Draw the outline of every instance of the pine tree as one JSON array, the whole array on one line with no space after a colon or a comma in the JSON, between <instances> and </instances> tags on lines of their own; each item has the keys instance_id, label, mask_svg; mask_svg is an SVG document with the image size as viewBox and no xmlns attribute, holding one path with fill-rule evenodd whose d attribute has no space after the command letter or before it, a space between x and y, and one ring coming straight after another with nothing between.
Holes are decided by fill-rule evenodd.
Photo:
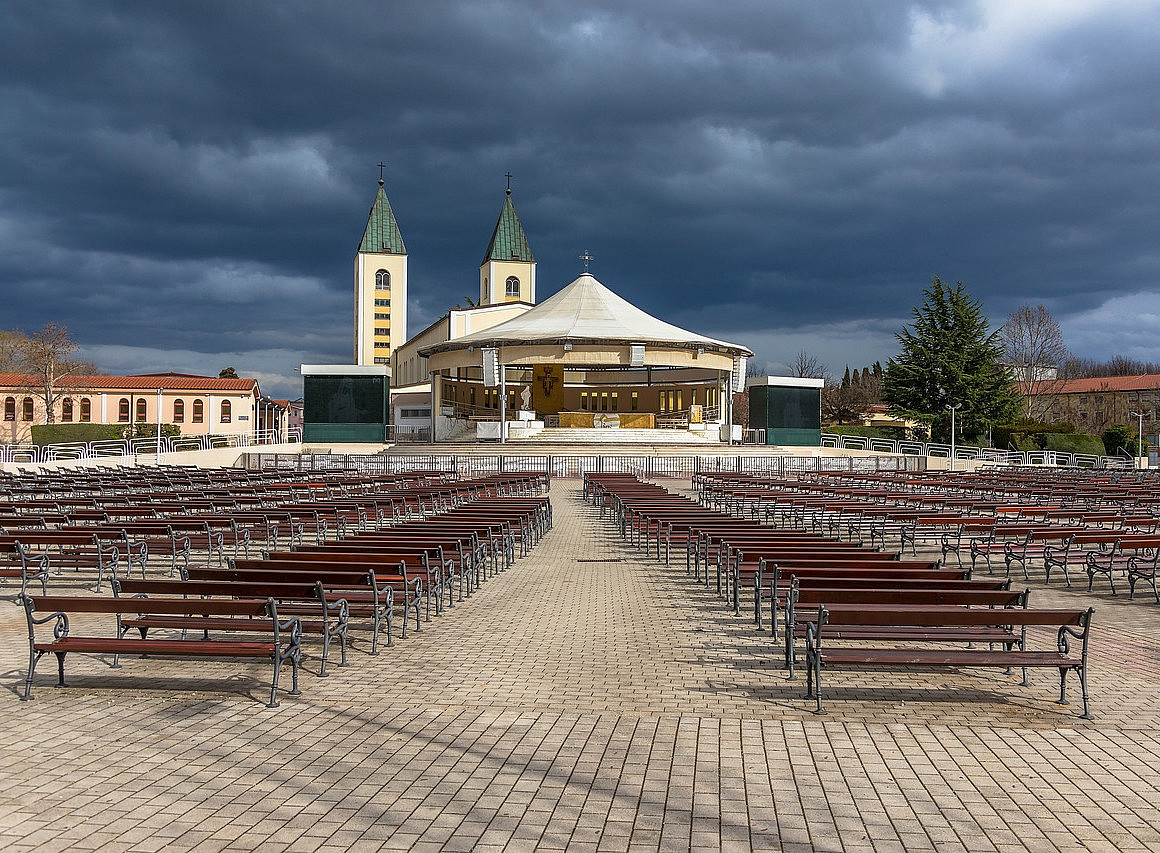
<instances>
[{"instance_id":1,"label":"pine tree","mask_svg":"<svg viewBox=\"0 0 1160 853\"><path fill-rule=\"evenodd\" d=\"M979 436L994 424L1010 421L1018 411L1019 397L1003 360L1004 350L999 330L991 331L978 301L970 299L961 281L951 288L936 277L925 291L923 305L912 309L913 325L895 336L902 346L899 355L889 360L883 375L882 398L890 407L893 414L931 425L933 439L949 440L950 418L949 405L962 405L956 416L964 436Z\"/></svg>"}]
</instances>

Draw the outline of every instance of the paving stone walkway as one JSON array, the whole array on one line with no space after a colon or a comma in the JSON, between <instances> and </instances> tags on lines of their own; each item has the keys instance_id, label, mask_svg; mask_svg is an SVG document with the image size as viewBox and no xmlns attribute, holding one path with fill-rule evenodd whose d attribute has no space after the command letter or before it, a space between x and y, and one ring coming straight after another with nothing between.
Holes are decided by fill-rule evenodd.
<instances>
[{"instance_id":1,"label":"paving stone walkway","mask_svg":"<svg viewBox=\"0 0 1160 853\"><path fill-rule=\"evenodd\" d=\"M302 692L273 711L262 706L269 669L250 663L131 660L116 672L95 658L69 658L70 688L56 691L51 660L38 676L34 702L17 702L28 652L22 611L0 601L0 842L4 849L222 850L527 849L626 850L1160 850L1160 606L1055 588L1034 590L1033 603L1097 607L1092 682L1094 721L1078 719L1078 705L1056 706L1057 676L1034 672L1029 688L1001 672L833 673L827 680L827 717L812 716L801 677L788 682L769 641L686 576L683 558L670 567L625 547L607 523L581 501L577 482L556 481L552 493L557 525L534 552L419 632L372 658L361 635L346 667L320 680L315 659L307 660Z\"/></svg>"}]
</instances>

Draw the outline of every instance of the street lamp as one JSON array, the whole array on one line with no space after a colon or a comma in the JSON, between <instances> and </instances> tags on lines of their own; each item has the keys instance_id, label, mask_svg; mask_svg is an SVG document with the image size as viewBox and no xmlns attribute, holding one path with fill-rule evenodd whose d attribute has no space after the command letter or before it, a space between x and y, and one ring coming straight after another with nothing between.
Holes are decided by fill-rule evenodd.
<instances>
[{"instance_id":1,"label":"street lamp","mask_svg":"<svg viewBox=\"0 0 1160 853\"><path fill-rule=\"evenodd\" d=\"M157 465L161 466L160 454L161 456L161 433L162 411L162 388L157 388L157 422L156 445Z\"/></svg>"},{"instance_id":2,"label":"street lamp","mask_svg":"<svg viewBox=\"0 0 1160 853\"><path fill-rule=\"evenodd\" d=\"M956 429L956 413L962 406L962 402L952 405L947 404L946 408L951 412L951 444L949 465L949 469L952 473L955 469L955 451Z\"/></svg>"},{"instance_id":3,"label":"street lamp","mask_svg":"<svg viewBox=\"0 0 1160 853\"><path fill-rule=\"evenodd\" d=\"M1142 433L1143 411L1139 412L1129 412L1130 415L1138 418L1138 447L1137 458L1138 460L1143 457L1142 448ZM1137 460L1137 467L1143 467L1141 462Z\"/></svg>"}]
</instances>

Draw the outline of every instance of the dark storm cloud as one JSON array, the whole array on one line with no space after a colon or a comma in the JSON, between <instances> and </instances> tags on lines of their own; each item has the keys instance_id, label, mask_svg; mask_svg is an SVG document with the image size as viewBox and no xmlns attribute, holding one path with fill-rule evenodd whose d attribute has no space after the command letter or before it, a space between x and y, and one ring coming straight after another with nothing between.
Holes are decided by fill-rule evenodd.
<instances>
[{"instance_id":1,"label":"dark storm cloud","mask_svg":"<svg viewBox=\"0 0 1160 853\"><path fill-rule=\"evenodd\" d=\"M1158 172L1156 5L1143 2L738 2L528 3L23 3L7 7L0 37L0 221L4 328L62 322L108 370L215 370L228 363L262 378L266 389L293 395L293 365L349 358L352 258L373 194L379 159L388 161L387 188L410 252L412 333L477 289L477 268L501 202L504 171L516 173L515 200L538 258L541 299L572 279L584 248L595 254L594 273L629 299L670 321L750 344L772 365L808 349L835 366L885 360L931 274L964 281L996 323L1022 302L1048 304L1086 355L1130 354L1158 361L1144 325L1160 289L1160 255L1155 248Z\"/></svg>"}]
</instances>

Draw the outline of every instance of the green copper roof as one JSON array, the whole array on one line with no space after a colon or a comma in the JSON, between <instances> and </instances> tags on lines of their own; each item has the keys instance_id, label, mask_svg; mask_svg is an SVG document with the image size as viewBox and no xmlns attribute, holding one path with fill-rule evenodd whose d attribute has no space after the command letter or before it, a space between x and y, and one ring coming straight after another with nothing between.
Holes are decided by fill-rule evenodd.
<instances>
[{"instance_id":1,"label":"green copper roof","mask_svg":"<svg viewBox=\"0 0 1160 853\"><path fill-rule=\"evenodd\" d=\"M407 254L398 226L381 182L375 200L370 211L367 224L358 251L368 253L376 253Z\"/></svg>"},{"instance_id":2,"label":"green copper roof","mask_svg":"<svg viewBox=\"0 0 1160 853\"><path fill-rule=\"evenodd\" d=\"M505 200L488 248L482 263L497 261L515 260L529 262L535 261L509 192Z\"/></svg>"}]
</instances>

